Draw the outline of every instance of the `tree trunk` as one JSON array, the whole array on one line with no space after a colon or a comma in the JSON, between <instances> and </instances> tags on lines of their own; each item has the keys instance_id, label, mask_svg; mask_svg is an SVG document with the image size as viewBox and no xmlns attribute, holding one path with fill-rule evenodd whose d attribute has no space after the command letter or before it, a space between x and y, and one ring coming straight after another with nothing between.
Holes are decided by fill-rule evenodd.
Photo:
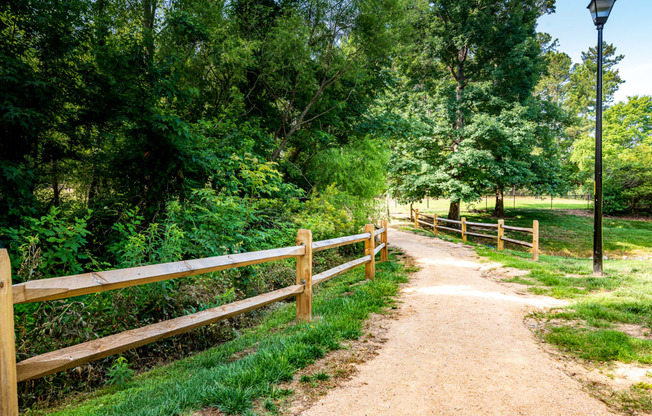
<instances>
[{"instance_id":1,"label":"tree trunk","mask_svg":"<svg viewBox=\"0 0 652 416\"><path fill-rule=\"evenodd\" d=\"M458 200L454 201L452 199L449 206L448 219L457 220L461 219L460 218L460 201Z\"/></svg>"},{"instance_id":2,"label":"tree trunk","mask_svg":"<svg viewBox=\"0 0 652 416\"><path fill-rule=\"evenodd\" d=\"M456 113L456 121L455 126L456 130L461 130L465 125L464 114L461 107L464 96L464 91L466 84L464 69L464 64L467 57L468 50L466 47L462 47L458 52L457 65L450 68L457 85L456 86L456 102L457 106ZM449 207L448 219L459 220L460 218L460 200L451 200ZM452 144L452 152L458 152L458 139L455 139Z\"/></svg>"},{"instance_id":3,"label":"tree trunk","mask_svg":"<svg viewBox=\"0 0 652 416\"><path fill-rule=\"evenodd\" d=\"M142 6L143 10L143 23L145 58L148 71L151 71L154 57L154 33L157 5L157 0L143 0Z\"/></svg>"},{"instance_id":4,"label":"tree trunk","mask_svg":"<svg viewBox=\"0 0 652 416\"><path fill-rule=\"evenodd\" d=\"M87 196L86 203L86 208L92 208L94 204L96 198L99 194L99 185L97 177L97 173L93 172L91 178L91 180Z\"/></svg>"},{"instance_id":5,"label":"tree trunk","mask_svg":"<svg viewBox=\"0 0 652 416\"><path fill-rule=\"evenodd\" d=\"M459 61L456 72L456 102L457 106L456 113L456 129L462 129L464 126L464 114L462 110L461 106L464 96L465 81L464 68L464 61L466 54L465 48L463 54L461 49L460 54Z\"/></svg>"},{"instance_id":6,"label":"tree trunk","mask_svg":"<svg viewBox=\"0 0 652 416\"><path fill-rule=\"evenodd\" d=\"M60 206L60 192L61 190L59 184L58 172L59 174L58 168L58 164L56 161L52 161L51 183L53 194L52 204L55 208Z\"/></svg>"},{"instance_id":7,"label":"tree trunk","mask_svg":"<svg viewBox=\"0 0 652 416\"><path fill-rule=\"evenodd\" d=\"M502 219L505 215L504 208L504 197L503 190L501 187L497 187L496 190L496 200L495 204L494 215Z\"/></svg>"}]
</instances>

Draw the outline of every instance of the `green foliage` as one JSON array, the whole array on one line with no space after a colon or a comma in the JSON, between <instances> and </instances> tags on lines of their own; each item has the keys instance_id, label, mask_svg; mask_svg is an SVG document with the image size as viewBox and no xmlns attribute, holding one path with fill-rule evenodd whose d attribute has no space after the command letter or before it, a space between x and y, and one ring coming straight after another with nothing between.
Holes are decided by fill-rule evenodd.
<instances>
[{"instance_id":1,"label":"green foliage","mask_svg":"<svg viewBox=\"0 0 652 416\"><path fill-rule=\"evenodd\" d=\"M627 165L625 165L610 169L608 176L604 177L603 186L603 209L605 213L610 214L637 213L652 213L652 167L639 164Z\"/></svg>"},{"instance_id":2,"label":"green foliage","mask_svg":"<svg viewBox=\"0 0 652 416\"><path fill-rule=\"evenodd\" d=\"M88 237L91 233L88 229L88 222L93 212L89 211L83 216L71 219L66 218L58 208L52 207L48 214L38 218L28 217L24 218L24 224L17 228L10 228L0 229L1 234L12 253L12 265L17 272L14 276L15 282L20 282L39 278L82 273L86 265L92 260L87 248Z\"/></svg>"},{"instance_id":3,"label":"green foliage","mask_svg":"<svg viewBox=\"0 0 652 416\"><path fill-rule=\"evenodd\" d=\"M628 213L652 213L652 96L634 96L607 109L604 114L603 127L604 211L609 214ZM588 176L593 173L593 165L595 145L594 138L586 135L576 141L571 158L578 166L581 172Z\"/></svg>"},{"instance_id":4,"label":"green foliage","mask_svg":"<svg viewBox=\"0 0 652 416\"><path fill-rule=\"evenodd\" d=\"M587 52L583 52L581 58L583 62L574 64L571 72L569 94L567 104L573 113L585 118L591 118L595 116L597 64L597 47L590 47ZM624 55L616 55L616 46L603 42L603 101L607 106L613 102L615 92L623 82L616 67L621 60L624 59Z\"/></svg>"},{"instance_id":5,"label":"green foliage","mask_svg":"<svg viewBox=\"0 0 652 416\"><path fill-rule=\"evenodd\" d=\"M314 193L310 200L305 203L304 208L297 216L296 221L297 227L312 230L314 240L328 239L346 235L361 233L364 224L371 222L377 217L378 207L375 201L356 197L337 190L333 184L320 193Z\"/></svg>"},{"instance_id":6,"label":"green foliage","mask_svg":"<svg viewBox=\"0 0 652 416\"><path fill-rule=\"evenodd\" d=\"M544 67L544 61L535 30L536 18L552 10L553 2L486 2L445 0L419 3L411 16L412 42L406 49L408 58L403 60L403 68L412 80L404 94L408 109L419 114L417 120L425 129L415 129L416 134L395 144L392 170L393 194L403 200L421 199L425 195L450 198L452 202L450 216L457 216L453 205L461 201L474 201L487 191L502 193L506 187L516 186L540 191L547 188L557 191L560 168L554 164L556 125L560 120L548 111L545 121L541 109L546 105L531 98L534 88ZM537 128L535 123L549 127Z\"/></svg>"},{"instance_id":7,"label":"green foliage","mask_svg":"<svg viewBox=\"0 0 652 416\"><path fill-rule=\"evenodd\" d=\"M109 250L115 254L117 263L123 267L132 267L149 264L177 261L181 260L184 248L183 244L185 236L183 231L174 223L169 215L163 224L155 223L144 225L144 218L138 214L136 210L130 210L125 213L125 221L114 224L113 229L116 233L117 241L110 246ZM172 210L179 210L178 204L172 204ZM146 227L141 232L140 227Z\"/></svg>"},{"instance_id":8,"label":"green foliage","mask_svg":"<svg viewBox=\"0 0 652 416\"><path fill-rule=\"evenodd\" d=\"M246 412L255 400L278 397L290 393L278 389L278 384L291 379L296 371L324 356L327 352L341 347L340 342L349 339L355 339L361 335L364 321L370 313L378 313L388 306L392 306L400 284L407 281L407 273L391 254L391 261L377 265L376 279L364 285L355 284L365 279L363 269L359 268L327 283L315 296L313 310L316 319L310 324L288 325L294 318L294 306L287 305L270 314L259 327L244 332L240 337L204 352L136 377L126 388L120 391L105 390L89 399L83 400L55 413L60 416L77 414L96 415L136 415L180 414L213 405L229 415ZM241 351L255 351L234 361L233 356L242 356ZM340 296L345 292L351 292L351 296Z\"/></svg>"},{"instance_id":9,"label":"green foliage","mask_svg":"<svg viewBox=\"0 0 652 416\"><path fill-rule=\"evenodd\" d=\"M341 191L349 195L360 198L371 199L384 193L386 172L388 161L388 151L381 142L375 141L367 136L346 146L326 150L317 156L312 163L311 170L315 172L315 184L320 189L324 189L333 183Z\"/></svg>"},{"instance_id":10,"label":"green foliage","mask_svg":"<svg viewBox=\"0 0 652 416\"><path fill-rule=\"evenodd\" d=\"M131 369L130 369L127 361L124 357L120 356L114 362L113 366L109 370L107 374L108 379L106 383L109 385L115 386L120 389L124 389L133 378L136 373Z\"/></svg>"}]
</instances>

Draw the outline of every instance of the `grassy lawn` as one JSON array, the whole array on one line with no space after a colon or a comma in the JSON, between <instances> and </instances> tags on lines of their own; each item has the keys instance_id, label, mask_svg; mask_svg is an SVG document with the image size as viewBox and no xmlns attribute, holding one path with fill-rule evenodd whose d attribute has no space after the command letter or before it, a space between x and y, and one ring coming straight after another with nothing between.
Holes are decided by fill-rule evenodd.
<instances>
[{"instance_id":1,"label":"grassy lawn","mask_svg":"<svg viewBox=\"0 0 652 416\"><path fill-rule=\"evenodd\" d=\"M588 216L571 215L563 211L539 210L513 210L507 209L506 214L505 224L524 227L531 227L534 219L538 220L540 224L540 248L542 253L566 257L588 258L592 256L593 218ZM604 254L611 259L621 259L625 257L652 257L652 221L614 219L606 218L603 222L603 234ZM497 219L492 217L490 213L484 212L473 212L463 211L461 215L466 217L468 221L496 223ZM531 241L531 235L507 230L507 237L525 241ZM488 243L493 240L481 239L473 239L480 244ZM438 215L445 215L447 210L436 211ZM487 229L479 229L475 232L486 233Z\"/></svg>"},{"instance_id":2,"label":"grassy lawn","mask_svg":"<svg viewBox=\"0 0 652 416\"><path fill-rule=\"evenodd\" d=\"M313 303L313 323L294 323L295 309L294 303L285 303L267 316L262 324L245 332L237 339L191 357L137 376L120 389L113 387L97 392L90 398L80 398L55 411L32 411L27 414L86 415L190 415L193 411L207 407L216 407L228 414L253 415L252 407L255 401L273 400L293 393L278 388L279 383L292 379L296 371L322 357L329 351L342 348L341 342L361 336L364 321L371 312L381 312L392 305L400 283L407 282L407 271L390 251L390 261L376 264L376 278L364 284L355 284L364 281L364 268L360 267L344 275L339 276L317 288Z\"/></svg>"},{"instance_id":3,"label":"grassy lawn","mask_svg":"<svg viewBox=\"0 0 652 416\"><path fill-rule=\"evenodd\" d=\"M540 198L528 197L517 197L515 198L506 196L504 202L505 209L551 209L551 200L549 196ZM449 199L427 199L413 204L413 208L422 212L443 214L447 213L449 206ZM552 203L552 209L571 209L586 210L593 207L592 199L588 205L586 199L582 200L561 198L553 198ZM492 196L475 203L462 203L461 209L465 211L484 210L493 210L495 207L495 197ZM393 213L405 213L409 212L409 204L400 204L394 201L390 201L390 211Z\"/></svg>"}]
</instances>

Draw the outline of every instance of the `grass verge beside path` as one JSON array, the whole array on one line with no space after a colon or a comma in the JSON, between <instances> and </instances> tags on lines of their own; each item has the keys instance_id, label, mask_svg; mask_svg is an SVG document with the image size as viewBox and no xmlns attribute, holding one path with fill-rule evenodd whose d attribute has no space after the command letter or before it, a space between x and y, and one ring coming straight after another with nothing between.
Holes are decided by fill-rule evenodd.
<instances>
[{"instance_id":1,"label":"grass verge beside path","mask_svg":"<svg viewBox=\"0 0 652 416\"><path fill-rule=\"evenodd\" d=\"M576 301L564 308L559 308L533 314L539 323L538 334L542 340L555 346L568 355L591 365L605 366L609 368L617 363L630 363L640 365L652 365L652 260L605 260L605 277L592 277L592 259L576 259L553 256L541 256L538 263L524 258L524 252L497 252L484 248L476 248L480 255L507 266L530 271L531 273L505 281L526 284L530 292L550 295L560 298L571 298ZM652 411L652 372L648 371L646 377L627 388L613 388L597 385L592 386L593 392L610 406L629 414Z\"/></svg>"},{"instance_id":2,"label":"grass verge beside path","mask_svg":"<svg viewBox=\"0 0 652 416\"><path fill-rule=\"evenodd\" d=\"M542 253L547 254L568 257L588 258L592 256L593 220L592 216L582 216L569 214L563 211L537 210L506 210L505 225L525 227L532 227L533 220L538 220L540 224L540 249ZM652 259L652 221L615 219L605 219L603 220L604 248L604 253L608 258L639 257ZM469 221L474 222L497 223L497 218L486 212L475 213L471 212L461 212ZM531 241L531 234L510 231L506 231L507 237L525 241ZM471 241L486 245L492 240L470 237ZM473 229L468 230L487 234L487 229ZM495 230L491 230L491 234L495 234ZM444 212L437 215L445 215Z\"/></svg>"},{"instance_id":3,"label":"grass verge beside path","mask_svg":"<svg viewBox=\"0 0 652 416\"><path fill-rule=\"evenodd\" d=\"M50 413L61 416L76 415L140 415L191 415L193 411L207 407L216 407L226 414L238 414L253 415L252 405L256 400L275 399L293 392L277 388L279 383L292 379L296 371L322 357L329 351L342 348L341 342L361 336L365 319L372 313L378 313L392 306L400 284L407 281L407 271L391 252L389 262L376 264L376 278L363 284L356 284L364 281L364 268L360 267L317 288L313 303L313 323L294 324L295 310L294 303L286 303L269 315L260 326L245 331L241 337L194 356L140 375L122 389L109 388L96 393L94 397L74 403ZM33 415L44 412L29 412Z\"/></svg>"}]
</instances>

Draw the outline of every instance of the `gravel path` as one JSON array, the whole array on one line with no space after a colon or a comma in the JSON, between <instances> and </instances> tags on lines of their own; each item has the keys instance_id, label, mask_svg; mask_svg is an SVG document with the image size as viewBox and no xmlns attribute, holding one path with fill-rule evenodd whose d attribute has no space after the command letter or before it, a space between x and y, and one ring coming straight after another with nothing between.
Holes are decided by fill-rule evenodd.
<instances>
[{"instance_id":1,"label":"gravel path","mask_svg":"<svg viewBox=\"0 0 652 416\"><path fill-rule=\"evenodd\" d=\"M401 296L402 303L398 319L390 321L387 335L388 341L375 358L360 365L359 371L354 377L330 392L305 412L303 416L382 415L404 416L411 415L546 415L612 415L605 405L582 390L580 384L564 373L562 366L541 349L523 322L524 316L536 307L554 306L560 302L550 298L518 295L507 287L483 278L475 256L468 248L436 239L389 229L389 242L413 257L421 269L403 290Z\"/></svg>"}]
</instances>

